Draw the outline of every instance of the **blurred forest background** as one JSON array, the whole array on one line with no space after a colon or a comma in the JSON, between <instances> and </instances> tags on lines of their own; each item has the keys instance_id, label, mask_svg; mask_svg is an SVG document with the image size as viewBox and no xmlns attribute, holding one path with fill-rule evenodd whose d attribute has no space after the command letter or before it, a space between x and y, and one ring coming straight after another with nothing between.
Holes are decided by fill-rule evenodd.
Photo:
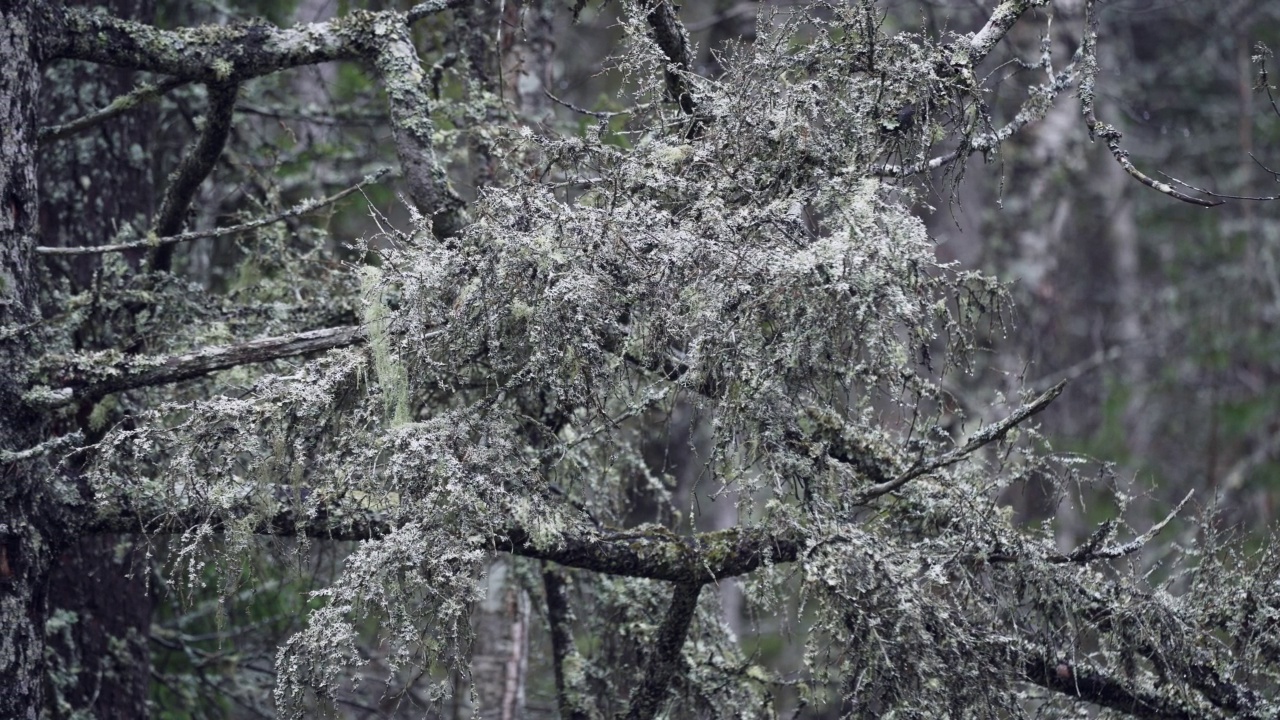
<instances>
[{"instance_id":1,"label":"blurred forest background","mask_svg":"<svg viewBox=\"0 0 1280 720\"><path fill-rule=\"evenodd\" d=\"M1193 488L1197 504L1223 507L1232 529L1259 543L1272 526L1280 487L1280 203L1234 202L1210 210L1183 204L1133 183L1101 144L1090 142L1074 93L1062 96L1048 117L989 155L972 157L962 178L936 177L922 184L919 204L942 257L1007 281L1015 299L971 374L951 378L957 413L969 430L997 418L989 390L1043 389L1066 375L1073 383L1040 419L1055 447L1113 463L1114 479L1135 498L1124 511L1130 524L1144 530ZM98 707L103 718L145 695L156 718L270 718L275 646L304 622L308 590L324 584L342 558L343 547L315 545L308 566L279 567L276 554L264 551L255 572L278 580L229 592L218 580L206 591L166 586L164 543L129 548L91 537L58 580L73 586L96 583L89 607L68 607L133 627L128 646L95 671L92 642L63 643L50 676L71 718L77 708ZM1135 164L1220 193L1274 195L1280 161L1280 112L1261 91L1257 43L1280 48L1280 4L1263 0L1115 0L1102 5L1099 112L1123 131ZM378 167L396 164L377 87L358 66L331 64L257 80L241 100L221 171L203 185L189 228L229 225L344 188ZM464 67L491 74L510 110L564 130L588 131L598 120L548 99L544 88L568 104L595 111L623 111L623 78L602 69L617 43L616 4L587 3L576 17L569 0L511 0L467 6L473 24L431 19L415 28L441 98L465 97ZM180 87L86 136L57 140L45 160L43 232L59 244L88 244L71 236L98 217L149 215L204 105L203 90ZM492 568L490 602L479 611L475 692L447 708L454 717L468 717L474 701L501 717L491 700L507 654L486 652L486 643L525 642L530 649L519 674L523 717L555 717L554 684L544 662L545 633L520 589L534 570L508 558ZM284 25L322 20L357 9L393 7L379 0L108 0L110 12L167 27L264 19ZM786 11L789 2L689 0L680 13L697 47L700 73L714 77L733 56L733 42L751 40L759 12ZM338 251L377 230L376 222L403 223L406 216L393 182L349 198L326 217L292 221L284 234ZM50 127L101 107L134 86L139 78L105 68L66 63L51 69L45 85ZM983 69L996 126L1011 119L1030 82L1018 60L1039 58L1044 15L1039 22L1022 21ZM200 241L177 271L189 280L223 292L255 293L255 278L271 275L269 258L247 263L244 243L231 238ZM991 13L991 0L883 0L886 32L970 33ZM1027 523L1057 518L1061 548L1073 548L1095 523L1118 512L1108 497L1060 499L1030 487L1006 500ZM370 646L366 681L340 707L350 718L416 716L413 677L396 678ZM470 165L453 167L463 196L473 196L487 182L484 139L466 131L475 103L441 106L442 147L470 148ZM735 585L721 588L728 622L760 656L788 653L780 625L745 616ZM657 424L651 461L688 493L681 476L691 428ZM1056 64L1065 64L1080 36L1081 2L1054 0L1051 40ZM316 325L359 321L350 298L315 298ZM733 503L702 500L693 523L707 529L732 523ZM149 656L154 671L146 687L111 680ZM128 562L143 570L130 579L94 567ZM530 52L552 59L538 77L523 71ZM95 156L105 133L113 158ZM1141 561L1159 567L1158 548ZM622 130L625 114L607 120Z\"/></svg>"}]
</instances>

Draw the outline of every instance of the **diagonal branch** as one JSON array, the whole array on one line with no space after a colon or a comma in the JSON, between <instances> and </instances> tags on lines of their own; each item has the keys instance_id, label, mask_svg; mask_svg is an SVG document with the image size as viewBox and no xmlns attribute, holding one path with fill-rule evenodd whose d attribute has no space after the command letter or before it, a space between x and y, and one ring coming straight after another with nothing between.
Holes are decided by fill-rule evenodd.
<instances>
[{"instance_id":1,"label":"diagonal branch","mask_svg":"<svg viewBox=\"0 0 1280 720\"><path fill-rule=\"evenodd\" d=\"M883 165L872 170L872 175L884 177L904 177L931 171L960 158L979 152L985 153L996 149L1012 136L1020 132L1028 125L1042 120L1061 92L1072 85L1076 78L1076 65L1081 56L1078 50L1071 63L1052 77L1050 83L1032 88L1013 120L994 132L982 134L962 142L955 150L919 163L908 165Z\"/></svg>"},{"instance_id":2,"label":"diagonal branch","mask_svg":"<svg viewBox=\"0 0 1280 720\"><path fill-rule=\"evenodd\" d=\"M45 388L27 393L26 400L33 406L50 409L82 401L93 400L109 394L126 390L168 384L192 379L217 371L242 365L259 363L340 348L363 342L367 338L362 327L345 326L259 339L234 345L206 348L189 353L166 357L132 357L114 365L93 363L93 373L87 373L75 367L63 368L55 373L65 385L53 391Z\"/></svg>"},{"instance_id":3,"label":"diagonal branch","mask_svg":"<svg viewBox=\"0 0 1280 720\"><path fill-rule=\"evenodd\" d=\"M41 246L36 248L36 253L48 255L73 255L94 254L160 247L201 239L218 238L229 236L311 213L340 201L364 187L377 181L388 173L389 169L383 168L367 176L354 185L336 194L317 200L307 200L285 211L237 225L184 233L165 237L152 238L100 246L66 247Z\"/></svg>"},{"instance_id":4,"label":"diagonal branch","mask_svg":"<svg viewBox=\"0 0 1280 720\"><path fill-rule=\"evenodd\" d=\"M209 103L205 116L205 125L197 141L182 160L177 170L172 174L153 228L155 235L163 237L176 235L181 231L189 207L199 187L213 170L230 134L239 87L234 84L217 84L208 86ZM160 246L154 252L151 263L153 269L167 271L171 268L174 247L173 243Z\"/></svg>"},{"instance_id":5,"label":"diagonal branch","mask_svg":"<svg viewBox=\"0 0 1280 720\"><path fill-rule=\"evenodd\" d=\"M1060 382L1030 402L1020 407L1005 419L981 429L973 435L965 445L923 462L918 463L912 468L893 480L873 485L859 494L857 503L862 503L897 490L912 480L926 474L961 461L979 449L1002 438L1013 428L1044 409L1062 393L1066 385L1066 380Z\"/></svg>"},{"instance_id":6,"label":"diagonal branch","mask_svg":"<svg viewBox=\"0 0 1280 720\"><path fill-rule=\"evenodd\" d=\"M1188 492L1181 502L1168 513L1165 518L1134 539L1121 545L1101 546L1115 527L1114 521L1108 521L1102 524L1089 540L1068 554L1057 554L1049 556L1047 560L1053 563L1084 563L1102 559L1115 559L1130 555L1140 550L1160 533L1178 514L1194 494L1194 490Z\"/></svg>"},{"instance_id":7,"label":"diagonal branch","mask_svg":"<svg viewBox=\"0 0 1280 720\"><path fill-rule=\"evenodd\" d=\"M188 83L185 79L169 77L156 84L143 84L126 94L116 98L104 108L60 125L41 128L38 133L38 144L43 148L57 141L81 132L133 109L145 102L158 98L172 90Z\"/></svg>"},{"instance_id":8,"label":"diagonal branch","mask_svg":"<svg viewBox=\"0 0 1280 720\"><path fill-rule=\"evenodd\" d=\"M1004 0L997 5L985 25L968 42L969 61L974 67L987 57L1001 41L1022 15L1032 8L1049 4L1049 0Z\"/></svg>"},{"instance_id":9,"label":"diagonal branch","mask_svg":"<svg viewBox=\"0 0 1280 720\"><path fill-rule=\"evenodd\" d=\"M661 708L668 695L670 680L680 668L681 652L696 609L697 600L702 585L678 584L674 587L671 605L658 631L658 637L649 657L643 681L632 691L628 720L651 720Z\"/></svg>"}]
</instances>

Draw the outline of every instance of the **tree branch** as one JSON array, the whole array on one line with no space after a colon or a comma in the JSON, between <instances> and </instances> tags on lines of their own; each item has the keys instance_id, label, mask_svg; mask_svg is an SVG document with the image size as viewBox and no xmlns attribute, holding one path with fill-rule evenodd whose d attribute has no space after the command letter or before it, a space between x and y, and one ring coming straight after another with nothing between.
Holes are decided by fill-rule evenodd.
<instances>
[{"instance_id":1,"label":"tree branch","mask_svg":"<svg viewBox=\"0 0 1280 720\"><path fill-rule=\"evenodd\" d=\"M646 16L655 41L666 56L670 64L663 72L668 94L671 100L677 102L682 111L694 119L688 131L688 137L698 137L707 121L696 114L698 105L688 81L688 74L692 72L693 56L688 36L669 0L644 0L653 3Z\"/></svg>"},{"instance_id":2,"label":"tree branch","mask_svg":"<svg viewBox=\"0 0 1280 720\"><path fill-rule=\"evenodd\" d=\"M777 534L763 529L739 527L681 537L667 532L604 534L586 525L563 532L555 545L539 547L522 527L512 527L490 538L489 544L496 550L593 572L694 585L711 583L720 579L750 573L768 563L792 562L800 556L801 538ZM384 512L328 508L322 507L304 514L287 507L258 523L251 531L259 535L353 541L375 539L387 534L393 527ZM81 529L83 533L148 534L178 534L200 525L209 525L214 532L223 532L227 524L258 509L249 507L182 513L151 506L121 509L93 520Z\"/></svg>"},{"instance_id":3,"label":"tree branch","mask_svg":"<svg viewBox=\"0 0 1280 720\"><path fill-rule=\"evenodd\" d=\"M893 480L871 486L860 493L857 502L862 503L896 490L918 477L961 461L982 447L1003 438L1011 429L1041 411L1061 394L1066 385L1065 379L1027 404L1022 406L1003 420L983 428L974 434L964 446L917 464L912 468Z\"/></svg>"},{"instance_id":4,"label":"tree branch","mask_svg":"<svg viewBox=\"0 0 1280 720\"><path fill-rule=\"evenodd\" d=\"M217 84L208 86L209 98L204 120L205 125L197 141L187 154L171 177L152 231L159 236L174 236L183 228L188 209L199 187L213 170L230 133L239 87L234 84ZM151 260L152 269L166 271L171 268L174 243L158 246Z\"/></svg>"},{"instance_id":5,"label":"tree branch","mask_svg":"<svg viewBox=\"0 0 1280 720\"><path fill-rule=\"evenodd\" d=\"M36 248L37 253L49 255L71 255L94 254L160 247L201 239L225 237L304 215L334 204L364 187L377 181L388 173L389 169L383 168L367 176L354 185L336 194L317 200L304 201L285 211L237 225L184 233L152 239L144 239L102 246L64 247L41 246Z\"/></svg>"},{"instance_id":6,"label":"tree branch","mask_svg":"<svg viewBox=\"0 0 1280 720\"><path fill-rule=\"evenodd\" d=\"M667 697L671 678L679 668L682 648L695 612L697 600L702 584L678 584L674 587L671 605L659 629L657 640L651 651L643 681L632 691L628 720L650 720L655 716Z\"/></svg>"},{"instance_id":7,"label":"tree branch","mask_svg":"<svg viewBox=\"0 0 1280 720\"><path fill-rule=\"evenodd\" d=\"M37 141L42 149L55 142L83 131L131 110L146 102L162 96L172 90L188 83L185 79L169 77L156 84L143 84L126 94L116 98L104 108L60 125L40 128Z\"/></svg>"},{"instance_id":8,"label":"tree branch","mask_svg":"<svg viewBox=\"0 0 1280 720\"><path fill-rule=\"evenodd\" d=\"M544 564L542 573L546 598L548 621L552 646L554 671L560 716L565 720L590 720L590 713L580 705L585 696L578 684L578 671L581 661L573 637L571 625L572 618L569 600L566 590L566 577L561 569Z\"/></svg>"},{"instance_id":9,"label":"tree branch","mask_svg":"<svg viewBox=\"0 0 1280 720\"><path fill-rule=\"evenodd\" d=\"M446 174L436 159L432 137L434 129L430 116L431 98L429 92L430 87L406 25L395 15L380 17L373 30L381 39L372 53L372 64L386 88L394 144L413 200L420 212L432 217L434 234L438 237L448 237L457 233L465 223L462 199L450 188Z\"/></svg>"},{"instance_id":10,"label":"tree branch","mask_svg":"<svg viewBox=\"0 0 1280 720\"><path fill-rule=\"evenodd\" d=\"M1075 83L1076 69L1081 54L1078 49L1072 62L1052 77L1049 83L1032 88L1013 120L994 132L982 134L962 142L955 150L920 163L909 165L884 165L874 169L871 174L883 177L903 177L924 173L941 167L957 159L978 152L989 152L998 148L1007 140L1030 124L1042 120L1060 93Z\"/></svg>"},{"instance_id":11,"label":"tree branch","mask_svg":"<svg viewBox=\"0 0 1280 720\"><path fill-rule=\"evenodd\" d=\"M1028 682L1062 694L1115 710L1133 717L1154 720L1199 720L1220 717L1215 713L1199 712L1159 693L1142 690L1125 681L1083 664L1072 665L1063 660L1053 660L1041 654L1029 653L1022 667L1022 677Z\"/></svg>"},{"instance_id":12,"label":"tree branch","mask_svg":"<svg viewBox=\"0 0 1280 720\"><path fill-rule=\"evenodd\" d=\"M1201 199L1186 194L1165 183L1157 181L1138 170L1129 159L1128 154L1120 145L1122 134L1118 129L1097 119L1095 109L1096 78L1098 70L1097 51L1098 21L1095 5L1096 0L1085 0L1085 26L1081 48L1082 58L1082 76L1079 93L1082 113L1091 138L1102 138L1115 159L1128 174L1139 182L1157 191L1184 202L1203 207L1214 207L1225 202Z\"/></svg>"},{"instance_id":13,"label":"tree branch","mask_svg":"<svg viewBox=\"0 0 1280 720\"><path fill-rule=\"evenodd\" d=\"M1023 14L1031 8L1049 4L1049 0L1003 0L995 9L985 25L970 40L968 45L970 65L976 66L989 55Z\"/></svg>"},{"instance_id":14,"label":"tree branch","mask_svg":"<svg viewBox=\"0 0 1280 720\"><path fill-rule=\"evenodd\" d=\"M207 348L185 354L166 357L133 357L114 365L106 365L96 362L88 364L93 370L83 370L84 362L54 372L64 386L56 390L40 389L27 393L26 400L34 406L49 409L80 401L93 400L115 392L184 381L236 366L259 363L339 348L363 342L366 337L363 329L358 326L335 327L255 340L234 345Z\"/></svg>"},{"instance_id":15,"label":"tree branch","mask_svg":"<svg viewBox=\"0 0 1280 720\"><path fill-rule=\"evenodd\" d=\"M331 21L305 24L286 29L260 22L226 26L209 26L168 30L119 18L85 7L65 7L57 3L40 3L40 37L44 60L73 59L165 74L191 81L219 84L238 83L291 68L339 60L365 59L378 40L372 29L378 21L392 19L406 25L442 11L468 4L470 0L435 0L418 4L407 13L357 11Z\"/></svg>"}]
</instances>

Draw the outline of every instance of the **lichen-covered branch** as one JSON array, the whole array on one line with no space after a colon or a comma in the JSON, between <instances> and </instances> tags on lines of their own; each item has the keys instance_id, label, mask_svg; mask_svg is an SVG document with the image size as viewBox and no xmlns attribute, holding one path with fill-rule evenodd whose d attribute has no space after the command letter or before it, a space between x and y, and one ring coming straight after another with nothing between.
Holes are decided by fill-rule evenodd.
<instances>
[{"instance_id":1,"label":"lichen-covered branch","mask_svg":"<svg viewBox=\"0 0 1280 720\"><path fill-rule=\"evenodd\" d=\"M117 98L100 110L60 125L40 128L38 137L39 143L43 147L57 141L84 131L120 115L188 83L184 78L166 78L155 84L144 84L130 92Z\"/></svg>"},{"instance_id":2,"label":"lichen-covered branch","mask_svg":"<svg viewBox=\"0 0 1280 720\"><path fill-rule=\"evenodd\" d=\"M1221 718L1220 714L1210 710L1197 708L1177 698L1176 694L1167 691L1162 693L1138 687L1130 680L1123 679L1086 664L1073 664L1064 659L1054 659L1034 653L1024 662L1022 672L1026 681L1064 695L1120 712L1126 716L1151 720L1207 720Z\"/></svg>"},{"instance_id":3,"label":"lichen-covered branch","mask_svg":"<svg viewBox=\"0 0 1280 720\"><path fill-rule=\"evenodd\" d=\"M936 457L922 461L895 479L868 487L859 493L859 502L865 502L899 489L915 478L959 462L963 460L979 449L1004 437L1012 429L1044 409L1058 397L1066 387L1066 381L1061 381L1050 389L1019 408L1002 420L979 430L962 446Z\"/></svg>"},{"instance_id":4,"label":"lichen-covered branch","mask_svg":"<svg viewBox=\"0 0 1280 720\"><path fill-rule=\"evenodd\" d=\"M73 59L165 74L190 81L218 84L236 83L293 68L331 61L366 59L377 37L372 31L376 24L390 20L406 24L466 3L458 0L418 4L406 14L354 12L331 21L305 24L286 29L260 22L223 26L210 26L165 30L146 24L121 19L87 7L65 7L55 3L40 3L39 37L45 60Z\"/></svg>"},{"instance_id":5,"label":"lichen-covered branch","mask_svg":"<svg viewBox=\"0 0 1280 720\"><path fill-rule=\"evenodd\" d=\"M210 347L180 355L161 357L131 357L111 363L103 362L104 358L82 358L51 372L60 387L53 389L42 387L26 393L26 401L35 407L54 408L77 402L91 400L113 393L131 389L175 383L200 377L219 370L330 350L363 342L366 337L363 329L358 325L301 332L289 335L266 338L233 345Z\"/></svg>"},{"instance_id":6,"label":"lichen-covered branch","mask_svg":"<svg viewBox=\"0 0 1280 720\"><path fill-rule=\"evenodd\" d=\"M1081 64L1082 74L1079 92L1082 116L1092 138L1101 138L1106 144L1114 158L1131 177L1146 186L1183 202L1204 207L1213 207L1223 204L1223 200L1207 200L1188 195L1167 184L1154 179L1137 169L1129 158L1129 153L1119 144L1123 134L1114 126L1098 121L1095 109L1096 83L1098 68L1097 50L1098 20L1096 9L1096 0L1085 0L1085 25L1081 47L1082 60Z\"/></svg>"},{"instance_id":7,"label":"lichen-covered branch","mask_svg":"<svg viewBox=\"0 0 1280 720\"><path fill-rule=\"evenodd\" d=\"M440 237L452 236L460 230L465 220L462 200L451 188L433 150L430 87L406 25L395 16L382 16L373 23L373 32L379 39L372 47L372 65L385 86L389 104L391 125L396 152L412 197L419 211L432 218L434 234Z\"/></svg>"},{"instance_id":8,"label":"lichen-covered branch","mask_svg":"<svg viewBox=\"0 0 1280 720\"><path fill-rule=\"evenodd\" d=\"M997 149L1027 126L1042 120L1060 94L1075 83L1077 75L1077 64L1082 54L1078 49L1072 62L1055 74L1047 84L1031 88L1028 96L1013 119L994 132L980 134L963 142L951 152L931 158L926 161L907 165L885 164L873 169L876 176L901 178L924 173L947 166L960 158L981 152L986 153Z\"/></svg>"},{"instance_id":9,"label":"lichen-covered branch","mask_svg":"<svg viewBox=\"0 0 1280 720\"><path fill-rule=\"evenodd\" d=\"M645 17L653 34L654 39L669 61L669 66L663 70L668 97L677 103L684 114L694 117L693 124L686 133L689 137L697 137L707 120L697 116L698 104L688 79L688 74L692 72L693 56L687 32L677 16L670 0L641 0L642 3L652 3Z\"/></svg>"},{"instance_id":10,"label":"lichen-covered branch","mask_svg":"<svg viewBox=\"0 0 1280 720\"><path fill-rule=\"evenodd\" d=\"M968 44L968 60L974 67L988 56L1001 41L1022 15L1032 8L1049 4L1049 0L1002 0L994 10L983 27L973 35Z\"/></svg>"}]
</instances>

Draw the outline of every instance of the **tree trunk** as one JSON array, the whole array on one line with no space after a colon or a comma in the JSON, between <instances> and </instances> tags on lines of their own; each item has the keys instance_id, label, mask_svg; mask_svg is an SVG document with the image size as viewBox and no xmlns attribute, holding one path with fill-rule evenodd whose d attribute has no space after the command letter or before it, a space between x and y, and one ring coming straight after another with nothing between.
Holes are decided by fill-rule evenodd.
<instances>
[{"instance_id":1,"label":"tree trunk","mask_svg":"<svg viewBox=\"0 0 1280 720\"><path fill-rule=\"evenodd\" d=\"M61 620L49 637L48 705L55 719L88 712L97 720L130 720L146 718L150 678L149 634L152 604L147 588L148 567L144 553L133 541L113 535L79 537L69 543L53 565L48 592L50 608ZM149 227L154 195L151 157L138 149L151 148L155 122L155 104L145 104L82 133L47 145L40 153L40 228L42 244L62 246L106 245L130 225L137 234ZM134 72L90 63L58 63L49 68L39 104L40 125L57 125L91 113L134 87ZM57 270L75 290L87 290L101 265L100 255L80 255L57 263ZM90 320L76 338L81 349L109 348L116 344L109 321ZM106 4L115 16L147 22L154 20L154 0L112 0ZM79 428L91 442L96 431L86 422L95 403L85 403L74 418L51 430L59 434Z\"/></svg>"},{"instance_id":2,"label":"tree trunk","mask_svg":"<svg viewBox=\"0 0 1280 720\"><path fill-rule=\"evenodd\" d=\"M0 446L6 452L0 456L0 707L0 717L37 720L43 702L47 573L56 550L51 471L41 452L23 453L39 444L44 434L44 420L22 402L32 350L37 297L33 266L37 209L35 102L41 85L37 52L36 3L0 0L0 128L4 128L0 148L0 366L7 369L0 377Z\"/></svg>"}]
</instances>

